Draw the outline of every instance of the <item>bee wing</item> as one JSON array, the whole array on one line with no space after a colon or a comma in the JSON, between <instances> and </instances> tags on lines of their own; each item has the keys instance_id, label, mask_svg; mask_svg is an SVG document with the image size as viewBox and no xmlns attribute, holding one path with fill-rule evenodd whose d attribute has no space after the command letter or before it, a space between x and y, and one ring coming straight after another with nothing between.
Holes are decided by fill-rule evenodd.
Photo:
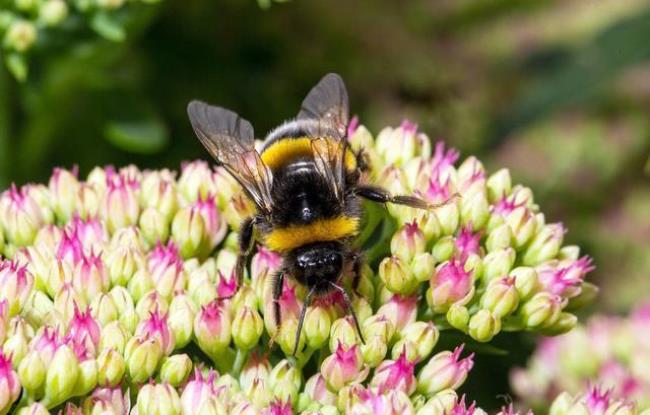
<instances>
[{"instance_id":1,"label":"bee wing","mask_svg":"<svg viewBox=\"0 0 650 415\"><path fill-rule=\"evenodd\" d=\"M331 73L324 76L317 85L313 87L304 100L297 118L314 120L319 128L320 132L325 133L329 136L335 135L333 138L341 140L345 138L349 117L348 94L344 83L342 79L338 74ZM321 133L317 136L323 136Z\"/></svg>"},{"instance_id":2,"label":"bee wing","mask_svg":"<svg viewBox=\"0 0 650 415\"><path fill-rule=\"evenodd\" d=\"M212 106L196 100L189 103L187 110L193 128L200 141L207 150L242 186L247 194L263 213L271 212L272 200L270 194L272 179L272 174L268 167L264 164L254 146L254 130L250 123L233 112L220 107Z\"/></svg>"},{"instance_id":3,"label":"bee wing","mask_svg":"<svg viewBox=\"0 0 650 415\"><path fill-rule=\"evenodd\" d=\"M312 139L311 146L316 167L319 174L325 178L327 183L331 185L331 190L338 200L342 202L345 189L345 172L344 159L346 148L346 140L330 140L321 137Z\"/></svg>"}]
</instances>

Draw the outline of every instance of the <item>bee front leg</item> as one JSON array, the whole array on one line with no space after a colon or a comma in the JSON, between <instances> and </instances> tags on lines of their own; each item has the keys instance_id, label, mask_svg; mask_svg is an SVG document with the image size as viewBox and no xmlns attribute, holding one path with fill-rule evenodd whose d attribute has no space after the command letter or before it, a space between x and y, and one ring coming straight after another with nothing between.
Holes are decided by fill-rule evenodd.
<instances>
[{"instance_id":1,"label":"bee front leg","mask_svg":"<svg viewBox=\"0 0 650 415\"><path fill-rule=\"evenodd\" d=\"M363 258L361 253L357 251L350 253L350 259L352 262L352 283L351 287L353 291L357 296L361 296L358 290L359 285L361 280L361 270L363 263Z\"/></svg>"},{"instance_id":2,"label":"bee front leg","mask_svg":"<svg viewBox=\"0 0 650 415\"><path fill-rule=\"evenodd\" d=\"M360 186L355 189L355 194L360 197L379 203L389 203L408 206L413 208L431 210L447 205L460 195L456 193L446 200L440 203L431 203L418 197L407 195L392 195L386 190L380 187L365 185L364 186Z\"/></svg>"}]
</instances>

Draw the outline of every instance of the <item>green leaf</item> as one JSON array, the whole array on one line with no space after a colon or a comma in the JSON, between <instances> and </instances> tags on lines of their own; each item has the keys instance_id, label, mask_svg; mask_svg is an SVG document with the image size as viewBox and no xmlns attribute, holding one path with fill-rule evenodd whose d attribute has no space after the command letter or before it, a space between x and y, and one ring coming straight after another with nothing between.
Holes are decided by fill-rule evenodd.
<instances>
[{"instance_id":1,"label":"green leaf","mask_svg":"<svg viewBox=\"0 0 650 415\"><path fill-rule=\"evenodd\" d=\"M125 40L126 36L126 31L120 22L111 14L104 12L98 12L91 18L90 25L95 32L106 39L116 42L121 42Z\"/></svg>"},{"instance_id":2,"label":"green leaf","mask_svg":"<svg viewBox=\"0 0 650 415\"><path fill-rule=\"evenodd\" d=\"M104 129L104 134L107 140L117 147L123 150L134 153L147 154L155 153L163 149L168 144L168 132L164 124L159 120L155 118L126 121L111 121L107 123Z\"/></svg>"}]
</instances>

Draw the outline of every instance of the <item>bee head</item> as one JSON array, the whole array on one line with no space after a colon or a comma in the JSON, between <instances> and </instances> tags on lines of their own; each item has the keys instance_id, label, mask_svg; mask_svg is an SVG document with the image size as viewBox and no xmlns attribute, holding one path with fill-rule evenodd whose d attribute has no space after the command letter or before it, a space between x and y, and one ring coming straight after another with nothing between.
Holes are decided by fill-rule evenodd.
<instances>
[{"instance_id":1,"label":"bee head","mask_svg":"<svg viewBox=\"0 0 650 415\"><path fill-rule=\"evenodd\" d=\"M320 286L325 290L329 288L331 282L336 282L340 276L343 266L343 253L344 245L338 242L319 242L296 248L290 255L291 272L294 278L299 282L308 287Z\"/></svg>"}]
</instances>

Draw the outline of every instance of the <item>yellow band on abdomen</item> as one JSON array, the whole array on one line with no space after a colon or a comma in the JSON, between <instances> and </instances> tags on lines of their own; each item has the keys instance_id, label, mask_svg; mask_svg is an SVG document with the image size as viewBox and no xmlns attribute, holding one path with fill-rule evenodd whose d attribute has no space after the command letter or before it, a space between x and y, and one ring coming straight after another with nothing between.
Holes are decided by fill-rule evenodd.
<instances>
[{"instance_id":1,"label":"yellow band on abdomen","mask_svg":"<svg viewBox=\"0 0 650 415\"><path fill-rule=\"evenodd\" d=\"M276 141L267 148L261 154L261 160L272 170L279 168L300 157L311 156L313 155L311 144L312 139L308 137L302 137L298 138L283 138ZM352 171L356 169L356 158L349 148L345 157L345 163L347 171Z\"/></svg>"},{"instance_id":2,"label":"yellow band on abdomen","mask_svg":"<svg viewBox=\"0 0 650 415\"><path fill-rule=\"evenodd\" d=\"M279 228L272 231L264 236L264 243L270 249L279 252L287 252L304 245L315 242L326 241L333 241L348 237L352 237L358 235L359 219L346 216L339 216L334 218L320 219L312 223L305 225L292 225L285 228Z\"/></svg>"}]
</instances>

